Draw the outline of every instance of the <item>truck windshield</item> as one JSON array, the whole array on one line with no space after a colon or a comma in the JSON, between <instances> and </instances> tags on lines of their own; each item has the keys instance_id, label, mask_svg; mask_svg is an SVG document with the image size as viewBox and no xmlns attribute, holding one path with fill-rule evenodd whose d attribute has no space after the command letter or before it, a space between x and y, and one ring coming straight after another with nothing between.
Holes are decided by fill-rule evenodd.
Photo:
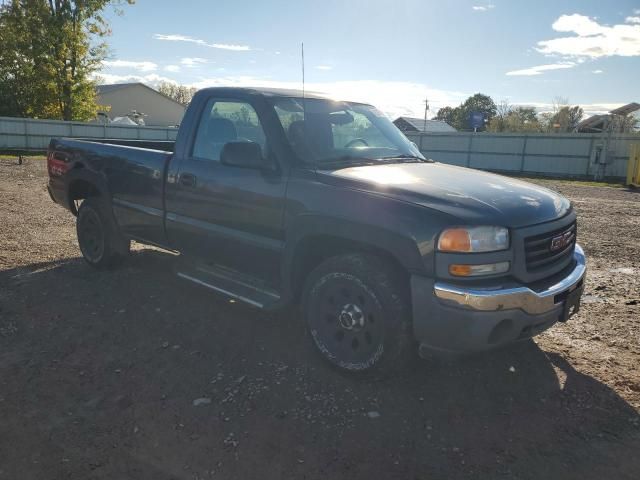
<instances>
[{"instance_id":1,"label":"truck windshield","mask_svg":"<svg viewBox=\"0 0 640 480\"><path fill-rule=\"evenodd\" d=\"M424 161L425 159L416 146L405 137L385 115L372 106L358 103L340 102L324 99L307 99L288 97L273 98L273 105L293 150L302 161L315 164L320 167L338 163L347 165L388 161Z\"/></svg>"}]
</instances>

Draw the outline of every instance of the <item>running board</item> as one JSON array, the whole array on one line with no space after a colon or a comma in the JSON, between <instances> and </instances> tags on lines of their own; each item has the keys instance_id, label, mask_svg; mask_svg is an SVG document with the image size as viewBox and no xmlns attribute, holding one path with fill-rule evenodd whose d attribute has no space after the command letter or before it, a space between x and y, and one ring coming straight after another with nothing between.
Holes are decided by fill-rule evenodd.
<instances>
[{"instance_id":1,"label":"running board","mask_svg":"<svg viewBox=\"0 0 640 480\"><path fill-rule=\"evenodd\" d=\"M260 309L273 309L279 306L281 298L279 294L256 279L224 269L206 266L208 267L197 267L193 271L181 272L177 272L178 277L188 280L222 294Z\"/></svg>"}]
</instances>

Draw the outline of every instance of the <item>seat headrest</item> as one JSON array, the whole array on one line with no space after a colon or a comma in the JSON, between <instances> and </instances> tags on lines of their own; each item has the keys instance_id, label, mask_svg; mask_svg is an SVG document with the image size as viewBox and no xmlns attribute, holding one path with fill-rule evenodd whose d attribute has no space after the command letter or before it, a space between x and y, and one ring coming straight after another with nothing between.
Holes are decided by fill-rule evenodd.
<instances>
[{"instance_id":1,"label":"seat headrest","mask_svg":"<svg viewBox=\"0 0 640 480\"><path fill-rule=\"evenodd\" d=\"M237 139L237 131L235 126L232 121L224 118L210 118L207 126L209 141L217 143L226 143Z\"/></svg>"}]
</instances>

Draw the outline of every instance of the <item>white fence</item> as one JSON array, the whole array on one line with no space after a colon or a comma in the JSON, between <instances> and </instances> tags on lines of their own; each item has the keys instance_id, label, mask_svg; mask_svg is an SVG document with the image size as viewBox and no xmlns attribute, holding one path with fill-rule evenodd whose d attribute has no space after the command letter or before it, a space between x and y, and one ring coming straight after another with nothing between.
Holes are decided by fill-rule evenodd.
<instances>
[{"instance_id":1,"label":"white fence","mask_svg":"<svg viewBox=\"0 0 640 480\"><path fill-rule=\"evenodd\" d=\"M640 143L640 135L631 135L607 137L601 135L579 134L499 134L460 132L447 133L407 134L408 138L417 144L425 155L441 162L481 169L517 173L569 177L594 177L625 178L631 143ZM0 150L42 151L47 149L51 137L147 140L176 140L177 128L106 125L89 123L0 117Z\"/></svg>"},{"instance_id":2,"label":"white fence","mask_svg":"<svg viewBox=\"0 0 640 480\"><path fill-rule=\"evenodd\" d=\"M506 172L564 177L625 178L631 143L640 143L640 135L628 135L610 136L582 134L500 134L462 132L445 133L407 134L408 138L418 145L423 154L441 162L481 169Z\"/></svg>"},{"instance_id":3,"label":"white fence","mask_svg":"<svg viewBox=\"0 0 640 480\"><path fill-rule=\"evenodd\" d=\"M152 127L144 126L106 125L94 123L73 122L50 120L41 120L5 117L0 117L0 150L41 151L46 150L52 137L88 138L102 139L155 140L175 140L177 133L177 128Z\"/></svg>"}]
</instances>

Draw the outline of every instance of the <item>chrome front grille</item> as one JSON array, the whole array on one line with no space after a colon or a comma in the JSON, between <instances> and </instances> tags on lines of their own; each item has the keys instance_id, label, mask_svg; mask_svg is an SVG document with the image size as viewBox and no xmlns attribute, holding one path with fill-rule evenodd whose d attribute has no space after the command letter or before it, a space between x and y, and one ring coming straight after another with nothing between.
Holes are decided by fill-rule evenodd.
<instances>
[{"instance_id":1,"label":"chrome front grille","mask_svg":"<svg viewBox=\"0 0 640 480\"><path fill-rule=\"evenodd\" d=\"M576 244L577 227L574 221L572 224L558 229L533 236L528 237L524 239L525 256L527 272L532 273L549 267L556 263L562 262L572 255Z\"/></svg>"}]
</instances>

